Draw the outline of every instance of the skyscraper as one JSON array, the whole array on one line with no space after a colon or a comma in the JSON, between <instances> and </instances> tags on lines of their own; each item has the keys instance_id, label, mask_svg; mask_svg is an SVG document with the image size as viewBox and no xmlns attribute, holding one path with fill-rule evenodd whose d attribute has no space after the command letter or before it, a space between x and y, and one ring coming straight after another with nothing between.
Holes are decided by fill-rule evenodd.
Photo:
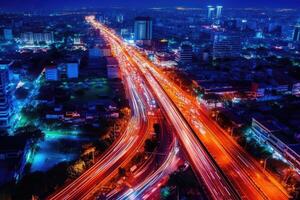
<instances>
[{"instance_id":1,"label":"skyscraper","mask_svg":"<svg viewBox=\"0 0 300 200\"><path fill-rule=\"evenodd\" d=\"M135 20L134 29L135 37L135 41L138 43L146 44L150 44L152 39L152 19L149 17L136 17Z\"/></svg>"},{"instance_id":2,"label":"skyscraper","mask_svg":"<svg viewBox=\"0 0 300 200\"><path fill-rule=\"evenodd\" d=\"M236 34L226 33L219 33L214 36L213 50L213 58L215 59L219 58L234 57L239 57L241 52L241 40L240 36Z\"/></svg>"},{"instance_id":3,"label":"skyscraper","mask_svg":"<svg viewBox=\"0 0 300 200\"><path fill-rule=\"evenodd\" d=\"M215 10L216 9L212 6L208 6L208 18L209 20L214 18Z\"/></svg>"},{"instance_id":4,"label":"skyscraper","mask_svg":"<svg viewBox=\"0 0 300 200\"><path fill-rule=\"evenodd\" d=\"M293 41L299 42L300 40L300 23L298 23L294 28L293 37Z\"/></svg>"},{"instance_id":5,"label":"skyscraper","mask_svg":"<svg viewBox=\"0 0 300 200\"><path fill-rule=\"evenodd\" d=\"M223 6L217 6L216 18L218 19L222 17L222 12Z\"/></svg>"},{"instance_id":6,"label":"skyscraper","mask_svg":"<svg viewBox=\"0 0 300 200\"><path fill-rule=\"evenodd\" d=\"M5 61L0 61L0 130L7 130L8 126L9 128L10 109L11 108L10 104L10 100L7 89L8 83L9 82L8 67L10 63Z\"/></svg>"}]
</instances>

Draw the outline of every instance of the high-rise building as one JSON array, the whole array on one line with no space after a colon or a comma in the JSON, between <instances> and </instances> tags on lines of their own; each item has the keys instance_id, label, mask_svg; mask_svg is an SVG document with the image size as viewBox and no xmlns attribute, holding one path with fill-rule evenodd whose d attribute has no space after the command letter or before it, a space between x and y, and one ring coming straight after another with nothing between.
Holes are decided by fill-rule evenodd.
<instances>
[{"instance_id":1,"label":"high-rise building","mask_svg":"<svg viewBox=\"0 0 300 200\"><path fill-rule=\"evenodd\" d=\"M300 40L300 23L298 24L294 27L293 37L293 41L299 42Z\"/></svg>"},{"instance_id":2,"label":"high-rise building","mask_svg":"<svg viewBox=\"0 0 300 200\"><path fill-rule=\"evenodd\" d=\"M215 12L215 8L212 6L208 6L208 16L207 16L209 20L214 18Z\"/></svg>"},{"instance_id":3,"label":"high-rise building","mask_svg":"<svg viewBox=\"0 0 300 200\"><path fill-rule=\"evenodd\" d=\"M13 34L12 29L4 29L3 31L4 39L9 41L12 40L13 40Z\"/></svg>"},{"instance_id":4,"label":"high-rise building","mask_svg":"<svg viewBox=\"0 0 300 200\"><path fill-rule=\"evenodd\" d=\"M219 33L214 36L213 50L213 58L215 59L219 58L234 57L239 57L241 52L241 40L240 36L236 34L226 33Z\"/></svg>"},{"instance_id":5,"label":"high-rise building","mask_svg":"<svg viewBox=\"0 0 300 200\"><path fill-rule=\"evenodd\" d=\"M222 12L223 6L217 6L216 18L218 19L222 17Z\"/></svg>"},{"instance_id":6,"label":"high-rise building","mask_svg":"<svg viewBox=\"0 0 300 200\"><path fill-rule=\"evenodd\" d=\"M0 61L0 130L7 130L9 127L9 121L11 108L10 103L10 99L9 97L7 88L9 80L9 74L8 69L10 62L2 61Z\"/></svg>"},{"instance_id":7,"label":"high-rise building","mask_svg":"<svg viewBox=\"0 0 300 200\"><path fill-rule=\"evenodd\" d=\"M193 47L191 43L187 42L183 42L180 47L179 52L177 59L178 62L183 63L190 63L192 62L193 52Z\"/></svg>"},{"instance_id":8,"label":"high-rise building","mask_svg":"<svg viewBox=\"0 0 300 200\"><path fill-rule=\"evenodd\" d=\"M147 44L151 43L152 37L152 23L153 23L151 18L149 17L136 17L135 20L134 29L135 37L135 41L138 43Z\"/></svg>"}]
</instances>

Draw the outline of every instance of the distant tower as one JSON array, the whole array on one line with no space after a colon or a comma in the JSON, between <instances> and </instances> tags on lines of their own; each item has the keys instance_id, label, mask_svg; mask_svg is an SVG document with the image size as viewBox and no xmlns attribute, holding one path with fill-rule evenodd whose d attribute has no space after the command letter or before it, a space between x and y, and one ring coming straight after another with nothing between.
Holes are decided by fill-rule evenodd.
<instances>
[{"instance_id":1,"label":"distant tower","mask_svg":"<svg viewBox=\"0 0 300 200\"><path fill-rule=\"evenodd\" d=\"M300 23L298 23L294 28L293 37L293 41L299 42L300 40Z\"/></svg>"},{"instance_id":2,"label":"distant tower","mask_svg":"<svg viewBox=\"0 0 300 200\"><path fill-rule=\"evenodd\" d=\"M212 6L208 6L208 19L213 19L214 17L215 8Z\"/></svg>"},{"instance_id":3,"label":"distant tower","mask_svg":"<svg viewBox=\"0 0 300 200\"><path fill-rule=\"evenodd\" d=\"M219 19L222 17L222 12L223 6L217 6L216 18Z\"/></svg>"}]
</instances>

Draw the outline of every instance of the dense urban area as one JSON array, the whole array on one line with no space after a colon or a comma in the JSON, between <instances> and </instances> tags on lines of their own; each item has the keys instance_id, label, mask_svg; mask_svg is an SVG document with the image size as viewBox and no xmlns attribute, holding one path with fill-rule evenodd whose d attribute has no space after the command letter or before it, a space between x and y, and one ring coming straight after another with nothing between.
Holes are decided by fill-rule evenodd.
<instances>
[{"instance_id":1,"label":"dense urban area","mask_svg":"<svg viewBox=\"0 0 300 200\"><path fill-rule=\"evenodd\" d=\"M216 199L264 199L300 199L300 19L299 9L233 9L217 5L199 8L154 8L148 9L120 8L86 9L40 12L0 12L0 199L46 199L50 200L105 199L197 199L201 200Z\"/></svg>"}]
</instances>

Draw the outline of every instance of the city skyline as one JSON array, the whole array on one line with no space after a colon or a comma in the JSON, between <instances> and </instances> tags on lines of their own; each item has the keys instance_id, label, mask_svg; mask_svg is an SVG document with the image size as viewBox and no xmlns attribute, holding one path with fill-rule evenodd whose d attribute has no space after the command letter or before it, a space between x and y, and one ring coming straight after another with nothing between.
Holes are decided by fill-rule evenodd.
<instances>
[{"instance_id":1,"label":"city skyline","mask_svg":"<svg viewBox=\"0 0 300 200\"><path fill-rule=\"evenodd\" d=\"M50 200L72 200L76 199L99 200L121 199L156 200L190 199L213 200L225 199L236 200L246 199L255 200L295 200L300 198L300 26L300 13L296 1L274 0L272 4L265 0L241 2L234 0L204 1L198 0L154 0L150 1L124 0L85 0L46 1L36 0L0 2L0 199L9 200L45 199Z\"/></svg>"},{"instance_id":2,"label":"city skyline","mask_svg":"<svg viewBox=\"0 0 300 200\"><path fill-rule=\"evenodd\" d=\"M10 1L4 1L0 2L0 11L22 11L27 10L27 11L51 9L77 9L85 7L87 8L116 7L132 8L159 7L177 7L181 6L186 7L201 7L212 4L213 5L223 5L229 8L246 8L250 7L259 8L299 8L300 6L299 2L296 0L291 0L287 1L281 0L275 0L271 2L267 0L263 0L259 1L258 0L243 2L245 1L233 0L213 0L215 1L205 0L201 1L195 0L175 0L170 2L169 0L162 0L144 1L130 0L126 1L114 0L109 1L109 0L100 1L96 0L88 0L90 1L79 0L75 2L70 0L67 0L63 2L56 0L49 2L50 1L32 0L25 1L17 0L12 0Z\"/></svg>"}]
</instances>

